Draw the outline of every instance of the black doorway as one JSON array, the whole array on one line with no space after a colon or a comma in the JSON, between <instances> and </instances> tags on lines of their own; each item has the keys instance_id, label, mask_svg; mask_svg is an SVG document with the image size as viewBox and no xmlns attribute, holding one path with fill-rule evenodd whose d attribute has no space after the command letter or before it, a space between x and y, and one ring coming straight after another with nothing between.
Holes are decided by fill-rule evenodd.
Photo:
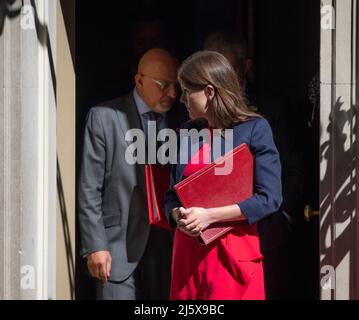
<instances>
[{"instance_id":1,"label":"black doorway","mask_svg":"<svg viewBox=\"0 0 359 320\"><path fill-rule=\"evenodd\" d=\"M131 71L132 59L129 38L130 30L135 20L147 15L163 20L167 29L167 48L181 60L202 47L205 37L212 32L219 29L229 29L247 37L254 62L252 77L255 84L288 97L288 111L294 120L292 128L296 132L298 148L302 156L302 166L306 179L303 183L305 192L298 201L297 222L294 232L293 251L297 257L292 274L292 298L319 299L319 231L318 220L305 221L303 211L305 205L310 205L318 211L319 185L319 160L317 156L319 145L318 117L312 117L313 108L317 107L308 96L311 82L319 70L320 24L320 0L293 1L277 0L187 0L177 1L155 0L108 1L94 4L84 0L76 0L76 61L77 169L82 148L82 136L86 114L91 107L98 103L127 93L131 86ZM77 233L76 299L94 299L94 287L84 271L85 266L78 254L79 241ZM317 116L320 110L313 111Z\"/></svg>"}]
</instances>

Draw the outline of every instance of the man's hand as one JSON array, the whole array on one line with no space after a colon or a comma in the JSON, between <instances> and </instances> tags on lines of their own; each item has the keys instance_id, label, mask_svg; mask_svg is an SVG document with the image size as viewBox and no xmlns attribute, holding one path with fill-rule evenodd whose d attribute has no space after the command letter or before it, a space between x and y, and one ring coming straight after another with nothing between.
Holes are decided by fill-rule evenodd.
<instances>
[{"instance_id":1,"label":"man's hand","mask_svg":"<svg viewBox=\"0 0 359 320\"><path fill-rule=\"evenodd\" d=\"M90 254L87 258L87 263L89 271L92 277L96 278L102 282L107 282L110 275L111 265L112 259L110 254L109 251L98 251Z\"/></svg>"}]
</instances>

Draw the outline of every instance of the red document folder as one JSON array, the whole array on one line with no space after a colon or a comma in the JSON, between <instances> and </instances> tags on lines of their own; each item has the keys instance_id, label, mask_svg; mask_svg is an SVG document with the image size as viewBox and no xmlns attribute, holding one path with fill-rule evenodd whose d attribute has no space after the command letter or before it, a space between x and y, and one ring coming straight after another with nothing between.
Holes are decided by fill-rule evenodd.
<instances>
[{"instance_id":1,"label":"red document folder","mask_svg":"<svg viewBox=\"0 0 359 320\"><path fill-rule=\"evenodd\" d=\"M175 185L174 188L182 204L185 208L196 207L210 208L231 205L249 198L253 193L253 157L246 143L237 147L214 162L204 167L192 175ZM222 222L213 224L203 231L201 235L198 239L200 243L207 244L211 242L235 227L236 223L232 222ZM228 174L222 175L216 174L215 169L223 167L226 161L232 161L233 168Z\"/></svg>"},{"instance_id":2,"label":"red document folder","mask_svg":"<svg viewBox=\"0 0 359 320\"><path fill-rule=\"evenodd\" d=\"M167 166L162 166L153 164L145 165L146 179L146 183L148 206L148 211L150 224L153 225L170 230L170 227L164 213L164 206L165 194L169 187L170 179L170 168Z\"/></svg>"}]
</instances>

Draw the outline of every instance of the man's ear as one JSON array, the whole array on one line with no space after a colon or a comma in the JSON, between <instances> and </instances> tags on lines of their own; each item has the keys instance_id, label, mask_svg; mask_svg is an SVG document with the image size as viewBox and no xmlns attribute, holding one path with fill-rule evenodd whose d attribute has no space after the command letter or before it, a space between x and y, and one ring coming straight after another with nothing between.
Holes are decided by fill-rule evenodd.
<instances>
[{"instance_id":1,"label":"man's ear","mask_svg":"<svg viewBox=\"0 0 359 320\"><path fill-rule=\"evenodd\" d=\"M250 71L253 65L253 60L249 58L248 58L244 60L243 64L243 68L244 76L248 76L247 75Z\"/></svg>"},{"instance_id":2,"label":"man's ear","mask_svg":"<svg viewBox=\"0 0 359 320\"><path fill-rule=\"evenodd\" d=\"M142 79L141 75L137 74L135 76L135 81L136 87L141 87L143 86Z\"/></svg>"}]
</instances>

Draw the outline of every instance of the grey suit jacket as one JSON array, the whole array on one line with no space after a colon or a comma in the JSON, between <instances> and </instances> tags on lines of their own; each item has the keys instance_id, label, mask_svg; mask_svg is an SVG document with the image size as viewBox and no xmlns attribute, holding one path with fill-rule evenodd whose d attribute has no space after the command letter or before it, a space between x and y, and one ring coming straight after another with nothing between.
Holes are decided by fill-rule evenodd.
<instances>
[{"instance_id":1,"label":"grey suit jacket","mask_svg":"<svg viewBox=\"0 0 359 320\"><path fill-rule=\"evenodd\" d=\"M78 190L78 218L81 236L81 256L100 250L109 250L112 257L112 264L110 280L115 281L121 281L127 278L133 271L141 258L147 243L150 230L147 212L147 203L145 181L145 172L144 165L137 164L133 165L127 163L125 159L125 151L129 144L125 139L126 131L132 128L142 129L135 102L132 94L104 103L100 106L94 107L88 113L84 136L84 141L82 161L82 167L80 172ZM169 116L170 127L174 128L180 125L181 118ZM176 118L177 124L171 120Z\"/></svg>"}]
</instances>

